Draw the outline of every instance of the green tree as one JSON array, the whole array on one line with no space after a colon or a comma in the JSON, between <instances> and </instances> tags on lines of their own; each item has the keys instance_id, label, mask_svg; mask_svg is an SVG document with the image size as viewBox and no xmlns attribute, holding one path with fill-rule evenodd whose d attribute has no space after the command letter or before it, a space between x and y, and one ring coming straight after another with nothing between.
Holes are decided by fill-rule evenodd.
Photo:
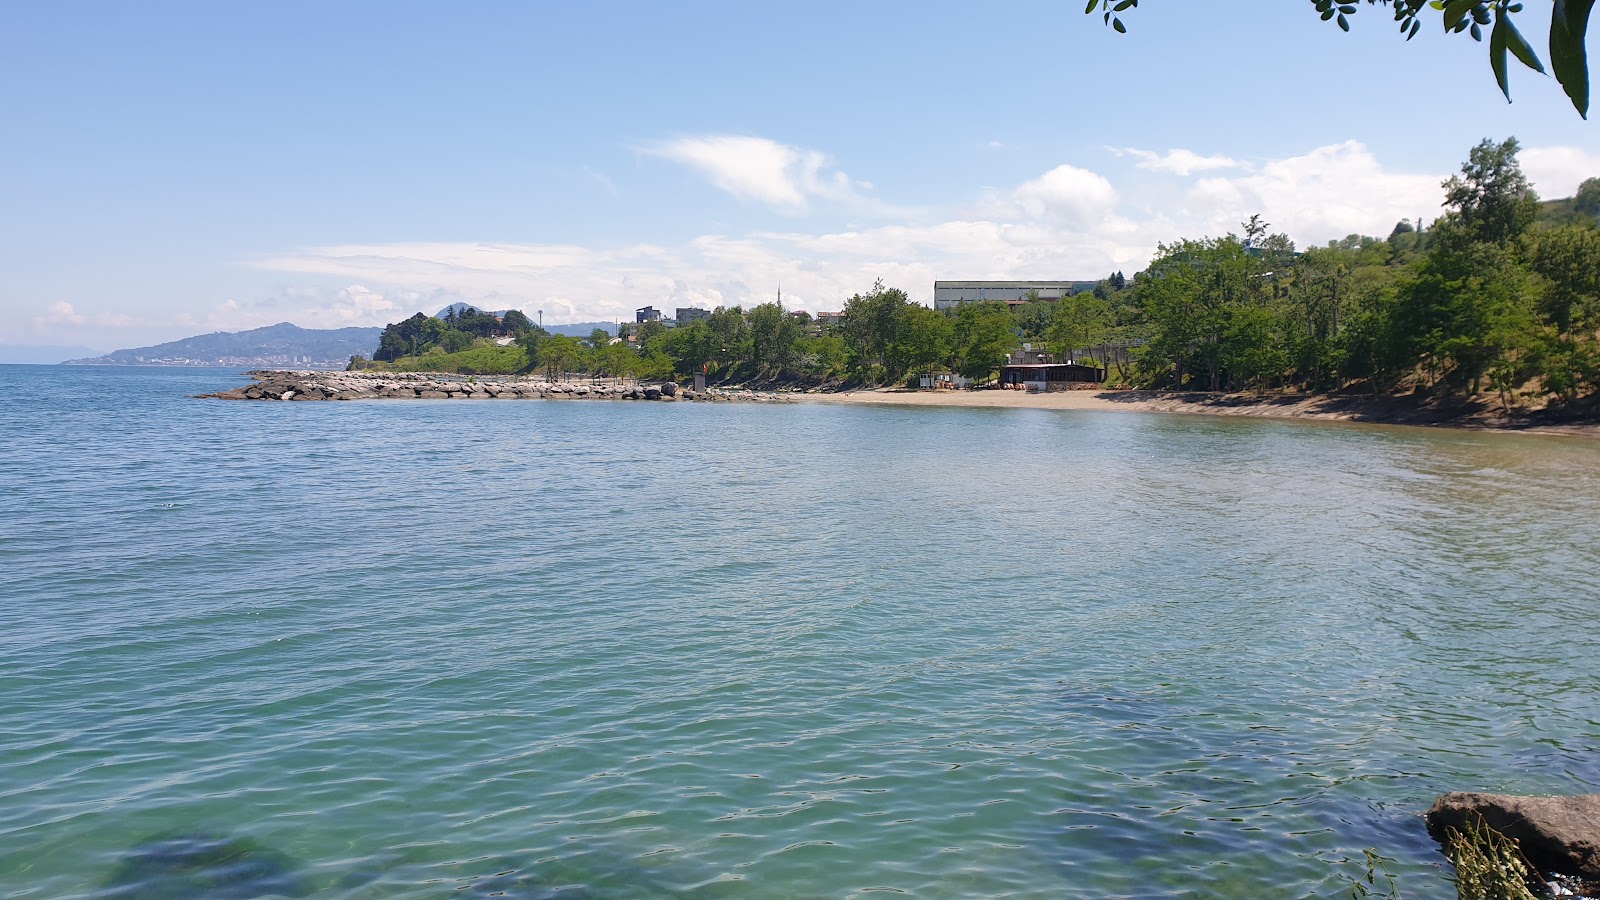
<instances>
[{"instance_id":1,"label":"green tree","mask_svg":"<svg viewBox=\"0 0 1600 900\"><path fill-rule=\"evenodd\" d=\"M502 331L501 321L494 316L471 307L458 310L452 309L448 322L452 328L473 337L488 337Z\"/></svg>"},{"instance_id":2,"label":"green tree","mask_svg":"<svg viewBox=\"0 0 1600 900\"><path fill-rule=\"evenodd\" d=\"M1047 335L1049 345L1059 359L1064 360L1079 350L1090 348L1105 341L1112 323L1112 312L1110 303L1092 292L1086 291L1063 297L1056 302Z\"/></svg>"},{"instance_id":3,"label":"green tree","mask_svg":"<svg viewBox=\"0 0 1600 900\"><path fill-rule=\"evenodd\" d=\"M1532 269L1549 282L1539 309L1540 317L1558 333L1569 333L1576 326L1592 333L1600 324L1600 230L1578 226L1561 226L1536 230L1528 236L1525 253Z\"/></svg>"},{"instance_id":4,"label":"green tree","mask_svg":"<svg viewBox=\"0 0 1600 900\"><path fill-rule=\"evenodd\" d=\"M1580 186L1573 199L1574 209L1579 213L1588 217L1591 225L1600 224L1600 177L1593 177L1585 180Z\"/></svg>"},{"instance_id":5,"label":"green tree","mask_svg":"<svg viewBox=\"0 0 1600 900\"><path fill-rule=\"evenodd\" d=\"M416 356L439 344L445 332L452 330L450 325L439 319L419 312L406 320L388 325L380 336L380 347L373 357L377 360L393 361L405 356Z\"/></svg>"},{"instance_id":6,"label":"green tree","mask_svg":"<svg viewBox=\"0 0 1600 900\"><path fill-rule=\"evenodd\" d=\"M1534 310L1540 285L1506 246L1477 242L1460 249L1447 248L1434 251L1400 286L1393 325L1399 330L1395 340L1427 368L1430 383L1441 381L1454 389L1480 392L1483 377L1494 369L1503 383L1527 361L1527 350L1536 341Z\"/></svg>"},{"instance_id":7,"label":"green tree","mask_svg":"<svg viewBox=\"0 0 1600 900\"><path fill-rule=\"evenodd\" d=\"M890 351L896 340L904 308L911 302L905 292L895 288L887 288L879 278L869 293L853 295L845 304L841 332L858 373L868 377L875 369L882 369L890 378L897 374L889 370Z\"/></svg>"},{"instance_id":8,"label":"green tree","mask_svg":"<svg viewBox=\"0 0 1600 900\"><path fill-rule=\"evenodd\" d=\"M1460 226L1457 235L1475 241L1504 244L1520 237L1531 226L1538 214L1538 201L1517 160L1519 145L1514 137L1497 144L1487 138L1472 149L1458 176L1453 176L1442 185L1446 191L1446 206L1453 208Z\"/></svg>"},{"instance_id":9,"label":"green tree","mask_svg":"<svg viewBox=\"0 0 1600 900\"><path fill-rule=\"evenodd\" d=\"M534 327L534 323L520 309L512 309L507 311L501 320L502 331L515 335Z\"/></svg>"},{"instance_id":10,"label":"green tree","mask_svg":"<svg viewBox=\"0 0 1600 900\"><path fill-rule=\"evenodd\" d=\"M649 348L656 346L670 330L658 320L651 320L637 325L637 343L641 351L645 351Z\"/></svg>"},{"instance_id":11,"label":"green tree","mask_svg":"<svg viewBox=\"0 0 1600 900\"><path fill-rule=\"evenodd\" d=\"M575 371L584 360L584 346L577 338L566 335L551 335L539 343L541 362L546 370L546 378L553 381L565 374Z\"/></svg>"},{"instance_id":12,"label":"green tree","mask_svg":"<svg viewBox=\"0 0 1600 900\"><path fill-rule=\"evenodd\" d=\"M990 301L965 303L961 305L954 322L953 335L957 371L964 376L980 381L987 378L1006 362L1007 357L1020 343L1012 316L1004 303Z\"/></svg>"},{"instance_id":13,"label":"green tree","mask_svg":"<svg viewBox=\"0 0 1600 900\"><path fill-rule=\"evenodd\" d=\"M749 328L741 307L736 306L731 308L719 307L705 320L710 332L710 353L719 367L730 367L735 360L748 359Z\"/></svg>"},{"instance_id":14,"label":"green tree","mask_svg":"<svg viewBox=\"0 0 1600 900\"><path fill-rule=\"evenodd\" d=\"M713 333L706 321L695 321L670 330L662 345L663 351L672 359L677 372L685 374L700 373L713 358Z\"/></svg>"},{"instance_id":15,"label":"green tree","mask_svg":"<svg viewBox=\"0 0 1600 900\"><path fill-rule=\"evenodd\" d=\"M454 328L448 328L441 334L437 345L447 353L456 353L467 349L472 346L474 339L473 334Z\"/></svg>"},{"instance_id":16,"label":"green tree","mask_svg":"<svg viewBox=\"0 0 1600 900\"><path fill-rule=\"evenodd\" d=\"M1028 302L1016 308L1013 312L1017 325L1021 330L1025 340L1043 340L1049 328L1056 308L1056 302L1041 300L1036 290L1030 290L1025 296Z\"/></svg>"},{"instance_id":17,"label":"green tree","mask_svg":"<svg viewBox=\"0 0 1600 900\"><path fill-rule=\"evenodd\" d=\"M828 333L814 336L803 336L795 343L795 367L805 374L826 379L842 375L848 370L849 354L843 338L836 334Z\"/></svg>"},{"instance_id":18,"label":"green tree","mask_svg":"<svg viewBox=\"0 0 1600 900\"><path fill-rule=\"evenodd\" d=\"M1366 0L1367 4L1388 6L1408 41L1419 31L1423 14L1429 7L1439 12L1446 33L1468 33L1476 41L1482 41L1484 27L1490 28L1489 55L1493 75L1509 103L1508 53L1530 69L1544 74L1544 65L1512 20L1524 8L1520 0ZM1549 51L1553 74L1581 116L1586 118L1589 104L1589 77L1586 50L1586 29L1595 0L1554 0L1549 29ZM1323 21L1334 20L1342 30L1349 32L1348 18L1358 11L1358 0L1311 0ZM1127 31L1119 15L1138 5L1136 0L1089 0L1085 13L1102 12L1104 22L1120 33Z\"/></svg>"},{"instance_id":19,"label":"green tree","mask_svg":"<svg viewBox=\"0 0 1600 900\"><path fill-rule=\"evenodd\" d=\"M799 323L785 312L781 306L773 301L753 307L746 317L750 339L750 360L757 372L779 372L789 364L792 358L794 344L800 333Z\"/></svg>"},{"instance_id":20,"label":"green tree","mask_svg":"<svg viewBox=\"0 0 1600 900\"><path fill-rule=\"evenodd\" d=\"M894 356L898 364L911 372L925 372L948 363L951 356L954 331L950 318L944 314L917 303L909 303L902 308Z\"/></svg>"}]
</instances>

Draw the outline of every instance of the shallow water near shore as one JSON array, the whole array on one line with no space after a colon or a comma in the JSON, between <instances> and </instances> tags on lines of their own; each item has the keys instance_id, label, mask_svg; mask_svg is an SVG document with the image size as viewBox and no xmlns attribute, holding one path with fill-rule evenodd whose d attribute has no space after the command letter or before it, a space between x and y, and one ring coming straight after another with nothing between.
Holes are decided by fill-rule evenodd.
<instances>
[{"instance_id":1,"label":"shallow water near shore","mask_svg":"<svg viewBox=\"0 0 1600 900\"><path fill-rule=\"evenodd\" d=\"M1346 895L1374 847L1409 899L1454 896L1418 814L1443 790L1575 793L1600 787L1600 553L1600 443L1588 439L1136 413L584 402L232 403L184 398L247 381L226 370L0 367L0 897L850 897L1301 897Z\"/></svg>"}]
</instances>

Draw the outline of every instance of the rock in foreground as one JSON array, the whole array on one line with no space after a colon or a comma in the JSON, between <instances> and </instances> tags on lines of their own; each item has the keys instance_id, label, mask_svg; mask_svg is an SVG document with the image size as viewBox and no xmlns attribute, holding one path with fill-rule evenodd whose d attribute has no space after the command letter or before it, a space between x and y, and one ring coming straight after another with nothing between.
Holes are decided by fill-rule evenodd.
<instances>
[{"instance_id":1,"label":"rock in foreground","mask_svg":"<svg viewBox=\"0 0 1600 900\"><path fill-rule=\"evenodd\" d=\"M1600 793L1560 797L1535 797L1453 791L1440 797L1425 815L1429 832L1443 843L1447 827L1461 830L1478 816L1491 828L1517 841L1528 862L1545 875L1555 873L1600 879Z\"/></svg>"}]
</instances>

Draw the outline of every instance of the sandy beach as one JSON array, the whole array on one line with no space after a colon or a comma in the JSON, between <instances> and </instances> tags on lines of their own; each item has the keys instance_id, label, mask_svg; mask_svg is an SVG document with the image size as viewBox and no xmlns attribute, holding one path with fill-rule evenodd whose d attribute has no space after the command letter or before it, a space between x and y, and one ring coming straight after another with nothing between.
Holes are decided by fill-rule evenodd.
<instances>
[{"instance_id":1,"label":"sandy beach","mask_svg":"<svg viewBox=\"0 0 1600 900\"><path fill-rule=\"evenodd\" d=\"M1043 393L997 390L913 390L902 388L879 388L835 393L798 395L802 400L845 404L1070 410L1117 412L1159 412L1275 418L1310 419L1397 425L1418 425L1560 434L1578 434L1600 438L1600 425L1592 421L1562 421L1541 411L1514 410L1509 416L1495 406L1483 404L1451 408L1432 407L1409 397L1183 393L1139 390L1111 391L1080 390Z\"/></svg>"},{"instance_id":2,"label":"sandy beach","mask_svg":"<svg viewBox=\"0 0 1600 900\"><path fill-rule=\"evenodd\" d=\"M807 401L869 405L897 405L990 408L1024 408L1114 411L1132 409L1137 407L1108 398L1112 392L1084 391L1064 391L1049 393L1029 393L1021 391L989 390L913 390L901 388L882 388L829 393L796 395Z\"/></svg>"}]
</instances>

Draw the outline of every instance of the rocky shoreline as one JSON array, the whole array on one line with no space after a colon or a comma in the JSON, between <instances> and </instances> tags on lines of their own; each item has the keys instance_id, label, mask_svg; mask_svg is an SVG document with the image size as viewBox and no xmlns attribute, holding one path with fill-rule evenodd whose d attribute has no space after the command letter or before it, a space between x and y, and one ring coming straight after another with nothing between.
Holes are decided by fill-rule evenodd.
<instances>
[{"instance_id":1,"label":"rocky shoreline","mask_svg":"<svg viewBox=\"0 0 1600 900\"><path fill-rule=\"evenodd\" d=\"M789 397L743 389L711 388L703 391L685 390L672 382L646 383L625 383L612 380L550 381L539 377L521 376L480 377L433 373L346 372L273 370L256 370L245 373L254 380L253 385L195 396L229 400L306 401L396 399L579 399L714 402L793 402Z\"/></svg>"}]
</instances>

